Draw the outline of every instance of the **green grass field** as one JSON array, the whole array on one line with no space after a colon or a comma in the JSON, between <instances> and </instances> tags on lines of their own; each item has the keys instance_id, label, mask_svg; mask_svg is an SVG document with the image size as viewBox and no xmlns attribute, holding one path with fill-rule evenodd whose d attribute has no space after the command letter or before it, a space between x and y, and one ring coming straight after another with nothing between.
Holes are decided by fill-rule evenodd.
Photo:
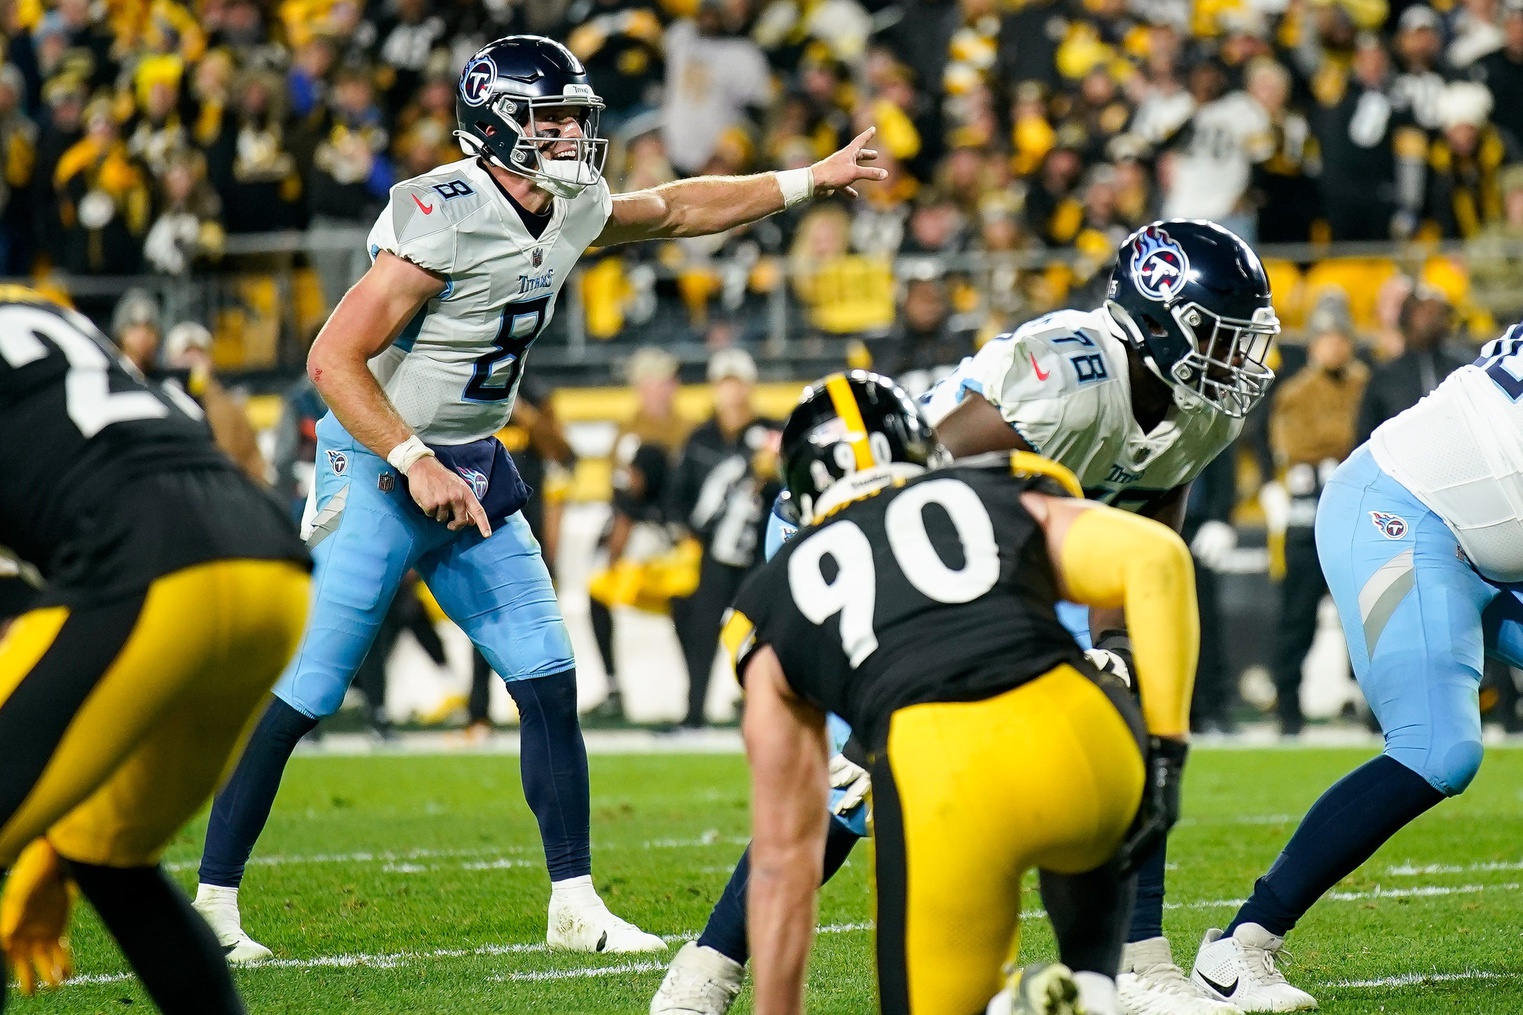
<instances>
[{"instance_id":1,"label":"green grass field","mask_svg":"<svg viewBox=\"0 0 1523 1015\"><path fill-rule=\"evenodd\" d=\"M643 957L603 958L547 953L542 944L547 885L533 822L520 794L516 757L466 756L302 757L294 761L245 887L245 925L277 953L277 963L238 974L253 1013L644 1013L663 964ZM1523 751L1492 750L1474 787L1409 828L1316 908L1292 938L1291 978L1317 995L1328 1013L1523 1013ZM676 941L697 933L741 848L748 821L742 758L686 756L593 757L595 880L613 909ZM1178 960L1188 962L1204 928L1221 923L1278 851L1306 807L1330 783L1370 754L1355 750L1201 750L1187 777L1186 819L1172 839L1168 925ZM863 849L825 890L810 988L810 1012L840 1014L874 1012L868 849ZM144 1011L150 1003L90 914L80 915L73 937L80 980L41 1000L18 1000L14 1013ZM199 824L185 832L167 857L183 883L192 886L201 837ZM1048 958L1053 945L1045 920L1026 921L1026 955ZM751 1012L748 991L736 1010Z\"/></svg>"}]
</instances>

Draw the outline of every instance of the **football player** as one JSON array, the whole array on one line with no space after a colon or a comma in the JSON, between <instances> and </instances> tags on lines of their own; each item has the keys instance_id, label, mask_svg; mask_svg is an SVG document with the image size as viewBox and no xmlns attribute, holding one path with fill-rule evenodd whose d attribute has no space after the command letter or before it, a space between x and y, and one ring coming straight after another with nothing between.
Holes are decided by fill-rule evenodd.
<instances>
[{"instance_id":1,"label":"football player","mask_svg":"<svg viewBox=\"0 0 1523 1015\"><path fill-rule=\"evenodd\" d=\"M842 715L866 749L875 796L878 984L881 1010L899 1015L966 1015L970 1012L1117 1015L1116 982L1132 886L1123 870L1174 822L1199 636L1191 558L1180 537L1161 524L1078 499L1079 483L1065 468L1027 453L996 453L937 470L943 451L910 398L885 378L854 371L811 386L784 426L781 470L805 527L741 589L724 633L747 693L742 727L753 775L753 872L748 893L757 1009L776 1015L799 1012L827 827L827 711ZM1136 628L1135 658L1152 750L1144 804L1144 720L1120 680L1093 667L1055 614L1059 598L1125 610ZM1002 966L1016 955L1022 876L1040 866L1063 966L1027 969L1001 994Z\"/></svg>"},{"instance_id":2,"label":"football player","mask_svg":"<svg viewBox=\"0 0 1523 1015\"><path fill-rule=\"evenodd\" d=\"M592 886L586 756L577 718L575 669L569 640L540 550L520 511L527 491L495 434L509 417L531 345L553 317L557 294L587 246L720 232L887 174L869 165L871 129L813 168L750 176L696 178L614 197L600 172L608 140L598 135L599 100L578 60L558 42L535 36L511 36L487 45L465 65L457 89L458 138L469 157L396 185L369 238L372 267L339 304L312 347L307 370L331 412L318 424L317 475L309 539L315 562L314 600L308 632L227 787L217 797L210 820L196 902L235 962L260 961L272 953L242 931L236 892L295 743L338 707L404 574L416 568L444 609L506 681L521 716L523 786L539 825L552 884L547 939L556 948L613 952L660 950L664 943L611 914Z\"/></svg>"},{"instance_id":3,"label":"football player","mask_svg":"<svg viewBox=\"0 0 1523 1015\"><path fill-rule=\"evenodd\" d=\"M1288 983L1274 963L1286 936L1322 894L1361 865L1392 835L1442 800L1462 793L1476 776L1483 755L1478 690L1487 651L1515 666L1523 665L1523 605L1515 584L1523 580L1523 329L1517 324L1411 408L1384 423L1335 472L1320 498L1315 525L1318 556L1340 616L1356 678L1385 734L1385 751L1329 788L1310 809L1289 842L1226 928L1207 932L1191 974L1195 983L1251 1012L1300 1011L1317 1007L1314 997Z\"/></svg>"},{"instance_id":4,"label":"football player","mask_svg":"<svg viewBox=\"0 0 1523 1015\"><path fill-rule=\"evenodd\" d=\"M11 868L0 910L0 942L23 992L67 978L70 961L64 945L72 882L94 906L161 1011L172 1014L244 1012L217 941L158 863L163 847L212 793L301 635L309 593L308 555L280 509L217 450L199 409L183 392L151 386L85 318L25 289L0 288L0 542L43 583L0 643L0 873ZM0 967L0 1009L8 977Z\"/></svg>"},{"instance_id":5,"label":"football player","mask_svg":"<svg viewBox=\"0 0 1523 1015\"><path fill-rule=\"evenodd\" d=\"M920 400L943 445L956 457L1007 449L1036 451L1076 473L1088 496L1181 529L1188 485L1239 435L1244 417L1263 396L1274 374L1263 362L1278 327L1263 266L1246 242L1212 223L1175 220L1151 224L1130 237L1119 251L1104 305L1089 312L1059 311L992 340ZM1209 997L1176 966L1162 928L1165 855L1163 845L1140 863L1138 896L1119 983L1127 1015L1232 1015L1236 1008ZM743 856L699 940L680 950L651 1006L652 1015L723 1015L739 992L748 950L744 915L749 856ZM864 826L852 809L869 781L856 753L849 749L832 761L833 780L841 789L831 807L842 819L831 824L824 871L828 878L843 863ZM1099 663L1123 675L1129 669L1129 642L1121 613L1065 605L1059 612L1075 634ZM778 545L794 522L785 503L775 508L768 546Z\"/></svg>"}]
</instances>

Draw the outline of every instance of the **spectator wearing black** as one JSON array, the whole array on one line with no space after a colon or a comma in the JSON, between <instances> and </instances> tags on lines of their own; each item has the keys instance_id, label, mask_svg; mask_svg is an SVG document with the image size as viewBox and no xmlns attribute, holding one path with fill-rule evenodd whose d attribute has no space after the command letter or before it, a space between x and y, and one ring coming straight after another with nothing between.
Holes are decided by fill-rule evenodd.
<instances>
[{"instance_id":1,"label":"spectator wearing black","mask_svg":"<svg viewBox=\"0 0 1523 1015\"><path fill-rule=\"evenodd\" d=\"M1443 64L1443 24L1437 13L1424 3L1409 7L1401 13L1391 47L1397 69L1390 91L1393 107L1398 113L1409 117L1421 128L1431 131L1439 127L1437 104L1447 84L1446 69Z\"/></svg>"},{"instance_id":2,"label":"spectator wearing black","mask_svg":"<svg viewBox=\"0 0 1523 1015\"><path fill-rule=\"evenodd\" d=\"M384 106L389 117L394 117L416 92L422 83L435 47L442 45L447 32L445 18L431 12L427 0L396 0L394 7L395 15L378 25L379 42L377 53L382 66L381 85Z\"/></svg>"},{"instance_id":3,"label":"spectator wearing black","mask_svg":"<svg viewBox=\"0 0 1523 1015\"><path fill-rule=\"evenodd\" d=\"M678 362L670 353L654 346L637 350L627 366L627 379L637 395L636 414L616 436L613 449L612 501L610 519L598 543L608 573L614 574L624 560L636 565L672 549L669 518L673 464L688 435L688 426L676 412ZM625 718L614 643L613 604L595 594L590 597L590 618L608 682L608 695L595 711L598 718L617 721Z\"/></svg>"},{"instance_id":4,"label":"spectator wearing black","mask_svg":"<svg viewBox=\"0 0 1523 1015\"><path fill-rule=\"evenodd\" d=\"M33 226L40 251L50 256L55 264L62 263L64 234L55 184L56 170L64 155L82 139L86 98L85 86L74 77L62 76L51 80L44 89L44 107L40 115L40 132L34 176Z\"/></svg>"},{"instance_id":5,"label":"spectator wearing black","mask_svg":"<svg viewBox=\"0 0 1523 1015\"><path fill-rule=\"evenodd\" d=\"M976 329L969 327L953 314L947 282L933 262L917 265L905 284L900 310L894 328L882 346L884 355L882 364L915 398L927 391L942 377L952 372L963 358L973 354Z\"/></svg>"},{"instance_id":6,"label":"spectator wearing black","mask_svg":"<svg viewBox=\"0 0 1523 1015\"><path fill-rule=\"evenodd\" d=\"M1422 205L1422 163L1426 141L1419 127L1396 109L1389 95L1389 61L1380 39L1372 35L1362 35L1358 40L1350 72L1345 73L1328 64L1314 78L1312 88L1316 100L1307 117L1321 152L1320 193L1333 240L1388 240L1394 233L1411 234Z\"/></svg>"},{"instance_id":7,"label":"spectator wearing black","mask_svg":"<svg viewBox=\"0 0 1523 1015\"><path fill-rule=\"evenodd\" d=\"M963 15L958 0L907 0L897 6L901 17L881 34L881 40L899 59L913 71L922 90L935 94L942 92L943 75L949 58L949 46L954 35L963 25Z\"/></svg>"},{"instance_id":8,"label":"spectator wearing black","mask_svg":"<svg viewBox=\"0 0 1523 1015\"><path fill-rule=\"evenodd\" d=\"M1314 525L1318 500L1326 480L1355 447L1355 423L1370 371L1356 357L1346 324L1333 314L1319 313L1313 316L1307 366L1276 386L1272 401L1270 439L1277 465L1285 470L1284 483L1269 483L1260 495L1272 528L1283 530L1285 571L1280 590L1281 606L1275 637L1273 671L1280 727L1283 735L1297 736L1305 725L1300 705L1301 670L1316 633L1319 604L1328 591L1317 554Z\"/></svg>"},{"instance_id":9,"label":"spectator wearing black","mask_svg":"<svg viewBox=\"0 0 1523 1015\"><path fill-rule=\"evenodd\" d=\"M621 126L633 116L656 107L664 71L663 29L656 5L648 0L575 0L567 11L567 22L574 26L567 39L567 45L583 62L606 104L603 120L603 131L610 136L618 134Z\"/></svg>"},{"instance_id":10,"label":"spectator wearing black","mask_svg":"<svg viewBox=\"0 0 1523 1015\"><path fill-rule=\"evenodd\" d=\"M367 267L369 261L362 240L335 248L332 243L346 231L367 230L384 204L393 180L393 168L387 152L389 139L381 111L376 106L370 77L364 70L350 69L338 75L327 107L312 126L308 141L315 142L308 181L309 235L320 243L326 238L327 246L313 249L311 255L328 308L334 307Z\"/></svg>"},{"instance_id":11,"label":"spectator wearing black","mask_svg":"<svg viewBox=\"0 0 1523 1015\"><path fill-rule=\"evenodd\" d=\"M1270 140L1265 149L1271 153L1266 160L1255 163L1252 172L1252 186L1257 206L1258 241L1264 243L1303 243L1309 241L1313 221L1320 216L1319 197L1314 174L1314 146L1309 124L1303 115L1287 107L1291 84L1290 74L1280 65L1266 60L1249 70L1247 88L1268 114Z\"/></svg>"},{"instance_id":12,"label":"spectator wearing black","mask_svg":"<svg viewBox=\"0 0 1523 1015\"><path fill-rule=\"evenodd\" d=\"M673 618L686 661L690 684L684 728L700 728L706 724L705 704L723 617L746 575L760 559L765 514L776 492L774 444L781 424L758 416L751 400L758 370L750 356L740 349L726 348L712 354L707 377L714 390L714 416L690 435L672 481L673 519L683 521L703 545L698 588L692 596L672 602Z\"/></svg>"},{"instance_id":13,"label":"spectator wearing black","mask_svg":"<svg viewBox=\"0 0 1523 1015\"><path fill-rule=\"evenodd\" d=\"M997 79L1006 82L1038 81L1051 88L1059 83L1055 57L1060 44L1067 35L1069 25L1067 7L1059 0L1032 0L1002 17L999 35L999 43L995 66Z\"/></svg>"},{"instance_id":14,"label":"spectator wearing black","mask_svg":"<svg viewBox=\"0 0 1523 1015\"><path fill-rule=\"evenodd\" d=\"M1359 408L1355 445L1364 443L1379 425L1415 404L1447 376L1466 362L1445 351L1441 346L1453 331L1453 310L1446 297L1438 290L1419 284L1403 304L1398 323L1406 350L1397 358L1376 368L1371 375Z\"/></svg>"},{"instance_id":15,"label":"spectator wearing black","mask_svg":"<svg viewBox=\"0 0 1523 1015\"><path fill-rule=\"evenodd\" d=\"M0 275L24 275L30 270L34 248L33 207L34 175L39 128L23 110L26 88L21 71L11 63L0 67Z\"/></svg>"},{"instance_id":16,"label":"spectator wearing black","mask_svg":"<svg viewBox=\"0 0 1523 1015\"><path fill-rule=\"evenodd\" d=\"M1501 49L1482 58L1472 68L1472 76L1486 85L1493 98L1492 122L1512 136L1515 142L1523 143L1523 103L1517 99L1523 95L1523 0L1504 0L1502 24L1505 42Z\"/></svg>"},{"instance_id":17,"label":"spectator wearing black","mask_svg":"<svg viewBox=\"0 0 1523 1015\"><path fill-rule=\"evenodd\" d=\"M142 244L149 222L151 195L147 171L128 152L107 99L95 100L86 112L87 134L64 154L54 174L62 228L62 266L69 271L84 274L135 274L142 261Z\"/></svg>"},{"instance_id":18,"label":"spectator wearing black","mask_svg":"<svg viewBox=\"0 0 1523 1015\"><path fill-rule=\"evenodd\" d=\"M258 232L297 228L304 224L303 184L287 127L283 83L279 77L263 70L247 73L235 85L235 114L225 118L216 139L208 146L208 176L220 192L228 233Z\"/></svg>"}]
</instances>

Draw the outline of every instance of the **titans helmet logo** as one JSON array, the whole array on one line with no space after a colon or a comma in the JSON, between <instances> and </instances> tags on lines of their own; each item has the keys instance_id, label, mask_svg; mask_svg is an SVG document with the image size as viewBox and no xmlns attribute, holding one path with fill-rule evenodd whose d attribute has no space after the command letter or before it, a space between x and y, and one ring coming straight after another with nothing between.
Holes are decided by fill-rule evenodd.
<instances>
[{"instance_id":1,"label":"titans helmet logo","mask_svg":"<svg viewBox=\"0 0 1523 1015\"><path fill-rule=\"evenodd\" d=\"M1150 227L1141 232L1137 237L1130 266L1131 274L1139 291L1147 298L1161 302L1167 302L1175 297L1183 286L1189 271L1189 261L1182 248L1162 229Z\"/></svg>"},{"instance_id":2,"label":"titans helmet logo","mask_svg":"<svg viewBox=\"0 0 1523 1015\"><path fill-rule=\"evenodd\" d=\"M457 466L456 471L470 486L478 500L486 496L489 486L489 480L486 474L478 470L466 467Z\"/></svg>"},{"instance_id":3,"label":"titans helmet logo","mask_svg":"<svg viewBox=\"0 0 1523 1015\"><path fill-rule=\"evenodd\" d=\"M489 100L498 72L494 62L489 57L481 56L471 61L463 72L460 85L462 97L467 104L474 107L483 105Z\"/></svg>"}]
</instances>

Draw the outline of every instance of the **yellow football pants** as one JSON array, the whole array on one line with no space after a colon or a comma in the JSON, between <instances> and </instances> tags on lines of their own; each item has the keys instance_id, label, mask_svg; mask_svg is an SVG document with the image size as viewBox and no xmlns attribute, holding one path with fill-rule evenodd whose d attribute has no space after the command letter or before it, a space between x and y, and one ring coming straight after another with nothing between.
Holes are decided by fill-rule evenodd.
<instances>
[{"instance_id":1,"label":"yellow football pants","mask_svg":"<svg viewBox=\"0 0 1523 1015\"><path fill-rule=\"evenodd\" d=\"M877 878L877 950L881 1010L887 1015L968 1015L981 1011L1003 984L1002 966L1018 952L1021 879L1033 866L1068 875L1094 870L1112 856L1136 815L1144 782L1144 764L1137 737L1117 707L1096 684L1065 664L1015 689L983 701L921 704L899 709L892 718L886 752L874 759L873 776Z\"/></svg>"},{"instance_id":2,"label":"yellow football pants","mask_svg":"<svg viewBox=\"0 0 1523 1015\"><path fill-rule=\"evenodd\" d=\"M44 834L63 857L95 865L127 867L155 864L166 844L216 788L236 757L261 705L298 643L305 623L309 578L304 568L284 561L226 560L197 565L156 579L146 592L86 608L57 607L35 610L18 618L0 644L0 868L9 865L28 842Z\"/></svg>"}]
</instances>

